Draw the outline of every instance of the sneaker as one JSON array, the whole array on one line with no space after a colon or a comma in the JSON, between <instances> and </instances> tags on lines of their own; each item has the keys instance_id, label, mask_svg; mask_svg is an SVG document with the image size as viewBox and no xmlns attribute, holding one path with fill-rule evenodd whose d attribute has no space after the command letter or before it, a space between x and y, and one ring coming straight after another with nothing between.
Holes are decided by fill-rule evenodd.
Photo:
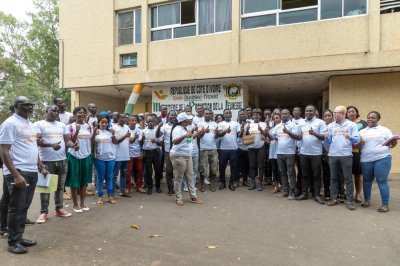
<instances>
[{"instance_id":1,"label":"sneaker","mask_svg":"<svg viewBox=\"0 0 400 266\"><path fill-rule=\"evenodd\" d=\"M207 185L211 184L210 183L209 178L205 178L204 183Z\"/></svg>"},{"instance_id":2,"label":"sneaker","mask_svg":"<svg viewBox=\"0 0 400 266\"><path fill-rule=\"evenodd\" d=\"M288 198L288 200L295 200L295 193L291 192L293 193L289 193Z\"/></svg>"},{"instance_id":3,"label":"sneaker","mask_svg":"<svg viewBox=\"0 0 400 266\"><path fill-rule=\"evenodd\" d=\"M197 204L202 204L203 202L197 198L191 198L191 202Z\"/></svg>"},{"instance_id":4,"label":"sneaker","mask_svg":"<svg viewBox=\"0 0 400 266\"><path fill-rule=\"evenodd\" d=\"M325 205L330 206L334 206L339 204L339 201L337 200L332 200L330 201Z\"/></svg>"},{"instance_id":5,"label":"sneaker","mask_svg":"<svg viewBox=\"0 0 400 266\"><path fill-rule=\"evenodd\" d=\"M186 187L185 186L182 190L186 192L188 192L188 188Z\"/></svg>"},{"instance_id":6,"label":"sneaker","mask_svg":"<svg viewBox=\"0 0 400 266\"><path fill-rule=\"evenodd\" d=\"M27 218L26 217L25 224L27 226L36 224L35 223L35 222Z\"/></svg>"},{"instance_id":7,"label":"sneaker","mask_svg":"<svg viewBox=\"0 0 400 266\"><path fill-rule=\"evenodd\" d=\"M0 237L3 238L7 238L8 236L8 232L7 228L4 228L0 229Z\"/></svg>"},{"instance_id":8,"label":"sneaker","mask_svg":"<svg viewBox=\"0 0 400 266\"><path fill-rule=\"evenodd\" d=\"M55 215L56 216L64 217L68 217L72 216L72 214L62 209L58 210L56 210Z\"/></svg>"},{"instance_id":9,"label":"sneaker","mask_svg":"<svg viewBox=\"0 0 400 266\"><path fill-rule=\"evenodd\" d=\"M178 200L176 200L176 204L179 206L183 206L184 204L184 202L180 199Z\"/></svg>"},{"instance_id":10,"label":"sneaker","mask_svg":"<svg viewBox=\"0 0 400 266\"><path fill-rule=\"evenodd\" d=\"M41 213L36 222L36 223L41 224L45 223L46 222L48 218L48 214L46 213Z\"/></svg>"},{"instance_id":11,"label":"sneaker","mask_svg":"<svg viewBox=\"0 0 400 266\"><path fill-rule=\"evenodd\" d=\"M284 191L285 192L282 192L278 194L277 193L277 197L282 198L288 197L289 195L289 193Z\"/></svg>"}]
</instances>

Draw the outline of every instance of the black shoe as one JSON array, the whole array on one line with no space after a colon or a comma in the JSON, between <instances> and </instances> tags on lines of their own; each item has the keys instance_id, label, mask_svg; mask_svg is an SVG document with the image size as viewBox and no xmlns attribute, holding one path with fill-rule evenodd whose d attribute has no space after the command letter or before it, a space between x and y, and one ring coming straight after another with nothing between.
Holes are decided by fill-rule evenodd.
<instances>
[{"instance_id":1,"label":"black shoe","mask_svg":"<svg viewBox=\"0 0 400 266\"><path fill-rule=\"evenodd\" d=\"M35 223L36 222L29 220L31 219L26 218L25 223L25 225L34 225Z\"/></svg>"},{"instance_id":2,"label":"black shoe","mask_svg":"<svg viewBox=\"0 0 400 266\"><path fill-rule=\"evenodd\" d=\"M37 241L35 240L22 239L19 243L25 247L33 246L37 244Z\"/></svg>"},{"instance_id":3,"label":"black shoe","mask_svg":"<svg viewBox=\"0 0 400 266\"><path fill-rule=\"evenodd\" d=\"M162 193L162 189L160 187L156 187L156 192L158 193Z\"/></svg>"},{"instance_id":4,"label":"black shoe","mask_svg":"<svg viewBox=\"0 0 400 266\"><path fill-rule=\"evenodd\" d=\"M215 184L213 183L211 183L210 186L210 191L212 192L216 192Z\"/></svg>"},{"instance_id":5,"label":"black shoe","mask_svg":"<svg viewBox=\"0 0 400 266\"><path fill-rule=\"evenodd\" d=\"M294 199L299 201L303 200L307 200L308 198L306 195L302 194L298 196Z\"/></svg>"},{"instance_id":6,"label":"black shoe","mask_svg":"<svg viewBox=\"0 0 400 266\"><path fill-rule=\"evenodd\" d=\"M130 198L131 196L129 194L125 193L120 193L120 195L119 193L120 197L125 197Z\"/></svg>"},{"instance_id":7,"label":"black shoe","mask_svg":"<svg viewBox=\"0 0 400 266\"><path fill-rule=\"evenodd\" d=\"M249 183L247 181L243 181L242 184L242 186L247 187L249 187Z\"/></svg>"},{"instance_id":8,"label":"black shoe","mask_svg":"<svg viewBox=\"0 0 400 266\"><path fill-rule=\"evenodd\" d=\"M28 253L28 249L23 246L22 244L18 243L14 244L16 245L10 246L8 247L8 251L14 254L24 254Z\"/></svg>"},{"instance_id":9,"label":"black shoe","mask_svg":"<svg viewBox=\"0 0 400 266\"><path fill-rule=\"evenodd\" d=\"M169 190L168 192L168 196L171 196L175 194L175 191L173 190Z\"/></svg>"},{"instance_id":10,"label":"black shoe","mask_svg":"<svg viewBox=\"0 0 400 266\"><path fill-rule=\"evenodd\" d=\"M284 191L278 194L277 195L278 198L284 198L289 196L289 193Z\"/></svg>"},{"instance_id":11,"label":"black shoe","mask_svg":"<svg viewBox=\"0 0 400 266\"><path fill-rule=\"evenodd\" d=\"M231 182L229 185L229 189L232 191L235 191L235 187Z\"/></svg>"},{"instance_id":12,"label":"black shoe","mask_svg":"<svg viewBox=\"0 0 400 266\"><path fill-rule=\"evenodd\" d=\"M152 189L148 188L147 190L147 194L150 195L152 194Z\"/></svg>"},{"instance_id":13,"label":"black shoe","mask_svg":"<svg viewBox=\"0 0 400 266\"><path fill-rule=\"evenodd\" d=\"M252 190L256 189L256 184L254 183L248 187L248 190Z\"/></svg>"},{"instance_id":14,"label":"black shoe","mask_svg":"<svg viewBox=\"0 0 400 266\"><path fill-rule=\"evenodd\" d=\"M325 204L325 202L322 198L317 196L317 198L316 196L314 200L318 203L321 204Z\"/></svg>"},{"instance_id":15,"label":"black shoe","mask_svg":"<svg viewBox=\"0 0 400 266\"><path fill-rule=\"evenodd\" d=\"M219 190L222 190L226 188L226 184L225 183L221 183L219 187Z\"/></svg>"},{"instance_id":16,"label":"black shoe","mask_svg":"<svg viewBox=\"0 0 400 266\"><path fill-rule=\"evenodd\" d=\"M234 188L238 188L239 186L239 182L235 182L237 181L233 182L233 186Z\"/></svg>"}]
</instances>

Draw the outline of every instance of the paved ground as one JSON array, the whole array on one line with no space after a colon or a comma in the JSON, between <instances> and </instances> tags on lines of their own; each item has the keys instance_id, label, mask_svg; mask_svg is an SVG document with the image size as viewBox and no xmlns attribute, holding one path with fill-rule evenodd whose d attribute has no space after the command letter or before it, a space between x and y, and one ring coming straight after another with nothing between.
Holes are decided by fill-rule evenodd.
<instances>
[{"instance_id":1,"label":"paved ground","mask_svg":"<svg viewBox=\"0 0 400 266\"><path fill-rule=\"evenodd\" d=\"M262 192L248 191L241 186L235 193L228 190L198 194L205 204L197 205L188 202L182 207L175 205L174 198L165 194L148 196L136 193L129 199L118 198L118 203L115 207L108 204L100 207L95 205L96 197L92 196L87 199L92 211L67 218L54 217L52 213L49 220L46 224L27 227L24 237L38 240L38 245L30 248L29 254L17 256L6 252L7 244L5 239L0 239L0 265L193 265L367 265L400 265L400 183L398 177L392 177L391 186L392 200L390 213L382 214L376 212L380 202L376 186L374 188L372 207L351 212L342 205L333 207L321 206L311 200L300 202L278 199L270 193L270 186ZM36 219L39 213L39 198L37 194L29 211L29 218ZM139 224L140 230L131 229L130 224ZM71 210L71 202L67 201L67 209ZM162 237L148 238L152 235L162 235ZM206 245L219 246L213 250Z\"/></svg>"}]
</instances>

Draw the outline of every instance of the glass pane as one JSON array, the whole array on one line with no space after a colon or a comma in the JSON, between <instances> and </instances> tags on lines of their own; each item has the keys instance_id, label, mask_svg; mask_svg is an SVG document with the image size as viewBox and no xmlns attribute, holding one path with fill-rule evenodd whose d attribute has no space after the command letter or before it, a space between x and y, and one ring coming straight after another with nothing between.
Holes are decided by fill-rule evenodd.
<instances>
[{"instance_id":1,"label":"glass pane","mask_svg":"<svg viewBox=\"0 0 400 266\"><path fill-rule=\"evenodd\" d=\"M215 32L218 32L227 31L231 30L232 20L231 16L232 12L232 5L231 0L217 0L215 4Z\"/></svg>"},{"instance_id":2,"label":"glass pane","mask_svg":"<svg viewBox=\"0 0 400 266\"><path fill-rule=\"evenodd\" d=\"M346 16L350 16L357 15L366 14L367 4L367 0L344 0L344 15Z\"/></svg>"},{"instance_id":3,"label":"glass pane","mask_svg":"<svg viewBox=\"0 0 400 266\"><path fill-rule=\"evenodd\" d=\"M185 1L181 2L181 24L184 24L195 23L195 1L193 0L189 0L191 1Z\"/></svg>"},{"instance_id":4,"label":"glass pane","mask_svg":"<svg viewBox=\"0 0 400 266\"><path fill-rule=\"evenodd\" d=\"M165 30L152 31L151 34L151 40L154 41L169 39L171 39L172 34L171 31L173 30L169 29L167 29Z\"/></svg>"},{"instance_id":5,"label":"glass pane","mask_svg":"<svg viewBox=\"0 0 400 266\"><path fill-rule=\"evenodd\" d=\"M318 13L317 9L308 9L306 10L302 10L290 12L280 13L279 22L280 25L295 23L305 22L310 21L316 21L318 18Z\"/></svg>"},{"instance_id":6,"label":"glass pane","mask_svg":"<svg viewBox=\"0 0 400 266\"><path fill-rule=\"evenodd\" d=\"M265 11L269 10L273 10L278 8L278 4L277 6L278 1L276 0L242 0L243 2L243 6L244 10L243 14L255 12Z\"/></svg>"},{"instance_id":7,"label":"glass pane","mask_svg":"<svg viewBox=\"0 0 400 266\"><path fill-rule=\"evenodd\" d=\"M196 34L196 25L192 25L192 26L181 27L177 28L174 29L174 38L179 38L191 36L195 36Z\"/></svg>"},{"instance_id":8,"label":"glass pane","mask_svg":"<svg viewBox=\"0 0 400 266\"><path fill-rule=\"evenodd\" d=\"M137 56L136 54L132 54L130 55L123 55L122 58L122 66L137 66Z\"/></svg>"},{"instance_id":9,"label":"glass pane","mask_svg":"<svg viewBox=\"0 0 400 266\"><path fill-rule=\"evenodd\" d=\"M157 7L152 7L151 10L151 28L156 28L158 24L157 21Z\"/></svg>"},{"instance_id":10,"label":"glass pane","mask_svg":"<svg viewBox=\"0 0 400 266\"><path fill-rule=\"evenodd\" d=\"M175 4L170 4L158 6L158 27L168 25L179 24L180 22L180 7L179 3L173 3Z\"/></svg>"},{"instance_id":11,"label":"glass pane","mask_svg":"<svg viewBox=\"0 0 400 266\"><path fill-rule=\"evenodd\" d=\"M141 43L141 9L137 9L136 11L135 9L135 43Z\"/></svg>"},{"instance_id":12,"label":"glass pane","mask_svg":"<svg viewBox=\"0 0 400 266\"><path fill-rule=\"evenodd\" d=\"M133 28L129 29L123 29L119 31L119 45L130 44L134 43L133 42Z\"/></svg>"},{"instance_id":13,"label":"glass pane","mask_svg":"<svg viewBox=\"0 0 400 266\"><path fill-rule=\"evenodd\" d=\"M276 24L276 14L272 14L274 15L259 16L255 17L243 18L242 21L242 29L246 29L262 27L271 26L275 26Z\"/></svg>"},{"instance_id":14,"label":"glass pane","mask_svg":"<svg viewBox=\"0 0 400 266\"><path fill-rule=\"evenodd\" d=\"M199 34L203 34L212 33L214 32L214 0L199 0Z\"/></svg>"},{"instance_id":15,"label":"glass pane","mask_svg":"<svg viewBox=\"0 0 400 266\"><path fill-rule=\"evenodd\" d=\"M321 19L326 19L333 18L342 17L342 0L321 0Z\"/></svg>"},{"instance_id":16,"label":"glass pane","mask_svg":"<svg viewBox=\"0 0 400 266\"><path fill-rule=\"evenodd\" d=\"M281 9L283 10L297 8L313 6L318 5L318 0L282 0L282 7Z\"/></svg>"},{"instance_id":17,"label":"glass pane","mask_svg":"<svg viewBox=\"0 0 400 266\"><path fill-rule=\"evenodd\" d=\"M118 14L119 22L119 29L124 28L132 27L133 25L133 12L126 12L124 13L120 13Z\"/></svg>"}]
</instances>

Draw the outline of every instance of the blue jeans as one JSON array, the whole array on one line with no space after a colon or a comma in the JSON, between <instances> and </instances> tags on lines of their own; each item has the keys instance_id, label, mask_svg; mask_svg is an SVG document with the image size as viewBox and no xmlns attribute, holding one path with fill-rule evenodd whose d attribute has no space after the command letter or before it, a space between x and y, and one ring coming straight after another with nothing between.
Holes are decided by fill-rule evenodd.
<instances>
[{"instance_id":1,"label":"blue jeans","mask_svg":"<svg viewBox=\"0 0 400 266\"><path fill-rule=\"evenodd\" d=\"M114 190L113 189L113 173L115 162L115 160L108 161L98 160L100 159L95 159L94 161L94 165L97 173L96 178L96 184L98 192L98 196L101 197L103 196L103 183L105 179L107 189L107 193L108 195L112 195Z\"/></svg>"},{"instance_id":2,"label":"blue jeans","mask_svg":"<svg viewBox=\"0 0 400 266\"><path fill-rule=\"evenodd\" d=\"M380 191L381 197L382 205L389 205L390 190L389 188L388 179L391 167L391 163L392 159L391 155L389 155L382 159L376 161L370 162L361 162L361 165L363 177L363 188L365 201L370 201L371 197L372 183L375 177Z\"/></svg>"},{"instance_id":3,"label":"blue jeans","mask_svg":"<svg viewBox=\"0 0 400 266\"><path fill-rule=\"evenodd\" d=\"M116 184L119 171L120 173L120 191L121 193L125 193L126 191L126 173L129 161L115 161L115 164L113 172L113 191L117 190L116 189Z\"/></svg>"}]
</instances>

